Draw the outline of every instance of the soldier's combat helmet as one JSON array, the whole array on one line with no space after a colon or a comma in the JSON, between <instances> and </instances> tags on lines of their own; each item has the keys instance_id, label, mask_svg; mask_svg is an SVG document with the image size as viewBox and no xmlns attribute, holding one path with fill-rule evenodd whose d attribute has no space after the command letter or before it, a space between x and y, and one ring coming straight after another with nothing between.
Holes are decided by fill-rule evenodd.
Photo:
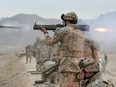
<instances>
[{"instance_id":1,"label":"soldier's combat helmet","mask_svg":"<svg viewBox=\"0 0 116 87\"><path fill-rule=\"evenodd\" d=\"M78 17L75 12L69 12L65 14L63 14L62 13L61 18L63 21L67 20L74 21L74 23L75 25L78 21Z\"/></svg>"},{"instance_id":2,"label":"soldier's combat helmet","mask_svg":"<svg viewBox=\"0 0 116 87\"><path fill-rule=\"evenodd\" d=\"M79 64L80 68L83 67L84 71L89 72L96 72L100 71L99 63L94 59L92 58L87 58L85 59L80 61Z\"/></svg>"}]
</instances>

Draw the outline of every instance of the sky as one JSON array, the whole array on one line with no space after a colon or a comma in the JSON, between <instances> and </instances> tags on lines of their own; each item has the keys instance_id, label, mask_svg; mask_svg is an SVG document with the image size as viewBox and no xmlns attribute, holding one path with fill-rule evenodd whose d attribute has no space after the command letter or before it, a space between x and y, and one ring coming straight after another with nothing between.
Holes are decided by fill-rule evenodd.
<instances>
[{"instance_id":1,"label":"sky","mask_svg":"<svg viewBox=\"0 0 116 87\"><path fill-rule=\"evenodd\" d=\"M74 12L77 14L79 18L84 19L93 19L98 17L102 14L104 14L108 12L116 12L116 0L0 0L0 18L5 17L11 17L15 15L20 13L31 14L38 14L36 15L40 16L44 18L56 18L60 19L61 14L65 14L65 13L73 11Z\"/></svg>"}]
</instances>

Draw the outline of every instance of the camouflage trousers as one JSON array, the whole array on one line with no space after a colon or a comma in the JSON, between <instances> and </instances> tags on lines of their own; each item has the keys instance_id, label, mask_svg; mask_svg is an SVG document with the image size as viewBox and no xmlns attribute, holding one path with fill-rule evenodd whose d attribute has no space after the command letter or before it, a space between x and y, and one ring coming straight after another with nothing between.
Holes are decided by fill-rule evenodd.
<instances>
[{"instance_id":1,"label":"camouflage trousers","mask_svg":"<svg viewBox=\"0 0 116 87\"><path fill-rule=\"evenodd\" d=\"M59 87L79 87L80 84L79 83L76 79L76 73L72 73L68 72L70 73L66 72L68 73L62 73L60 74L59 83Z\"/></svg>"}]
</instances>

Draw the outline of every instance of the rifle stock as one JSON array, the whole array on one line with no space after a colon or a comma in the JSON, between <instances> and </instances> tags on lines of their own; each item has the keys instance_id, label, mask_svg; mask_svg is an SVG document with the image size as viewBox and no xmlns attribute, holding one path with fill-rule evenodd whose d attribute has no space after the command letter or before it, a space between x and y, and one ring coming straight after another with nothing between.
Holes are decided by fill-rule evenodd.
<instances>
[{"instance_id":1,"label":"rifle stock","mask_svg":"<svg viewBox=\"0 0 116 87\"><path fill-rule=\"evenodd\" d=\"M59 62L57 63L46 70L42 72L42 74L44 78L45 79L51 75L53 73L58 70L59 64Z\"/></svg>"},{"instance_id":2,"label":"rifle stock","mask_svg":"<svg viewBox=\"0 0 116 87\"><path fill-rule=\"evenodd\" d=\"M47 30L52 30L53 32L56 28L60 27L61 28L65 26L60 24L53 25L55 24L51 25L38 25L35 23L35 25L33 27L34 30L40 30L41 28L41 26L45 27ZM82 31L89 31L89 25L78 25L78 28Z\"/></svg>"}]
</instances>

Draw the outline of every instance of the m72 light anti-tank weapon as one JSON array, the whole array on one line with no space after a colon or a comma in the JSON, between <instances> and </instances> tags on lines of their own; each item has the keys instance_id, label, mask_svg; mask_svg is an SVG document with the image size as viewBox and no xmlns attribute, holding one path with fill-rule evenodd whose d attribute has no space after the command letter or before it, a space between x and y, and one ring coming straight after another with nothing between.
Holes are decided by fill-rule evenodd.
<instances>
[{"instance_id":1,"label":"m72 light anti-tank weapon","mask_svg":"<svg viewBox=\"0 0 116 87\"><path fill-rule=\"evenodd\" d=\"M38 25L35 23L35 25L33 27L34 30L40 30L41 28L41 26L45 27L48 31L49 30L55 31L55 29L60 27L61 28L65 26L61 24L59 24L53 25L55 24L51 25ZM78 28L82 31L89 31L89 25L78 25Z\"/></svg>"}]
</instances>

